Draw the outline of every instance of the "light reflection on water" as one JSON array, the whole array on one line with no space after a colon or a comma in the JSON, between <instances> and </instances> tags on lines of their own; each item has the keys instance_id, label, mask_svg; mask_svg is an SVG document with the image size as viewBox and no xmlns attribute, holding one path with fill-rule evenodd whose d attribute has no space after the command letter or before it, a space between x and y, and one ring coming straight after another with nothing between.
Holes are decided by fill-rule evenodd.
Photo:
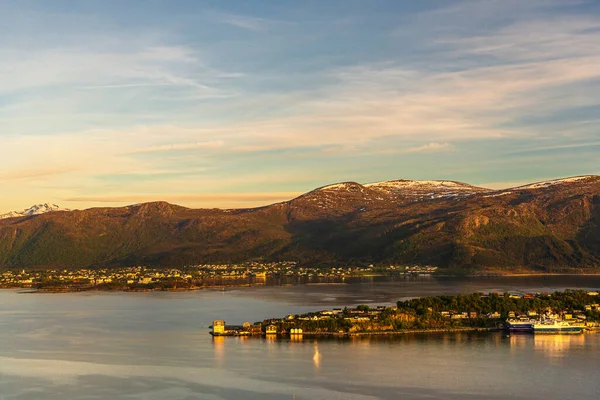
<instances>
[{"instance_id":1,"label":"light reflection on water","mask_svg":"<svg viewBox=\"0 0 600 400\"><path fill-rule=\"evenodd\" d=\"M579 334L577 335L535 335L533 339L534 349L541 352L544 356L552 358L561 358L570 354L570 353L587 347L585 343L589 336L590 335L583 335ZM591 344L593 345L593 340Z\"/></svg>"},{"instance_id":2,"label":"light reflection on water","mask_svg":"<svg viewBox=\"0 0 600 400\"><path fill-rule=\"evenodd\" d=\"M314 349L313 362L316 369L319 369L321 360L321 355L318 348L318 341L315 341L313 347L314 345Z\"/></svg>"},{"instance_id":3,"label":"light reflection on water","mask_svg":"<svg viewBox=\"0 0 600 400\"><path fill-rule=\"evenodd\" d=\"M598 288L600 282L587 280L541 281L521 280L441 281L429 279L403 282L371 282L366 285L268 287L182 293L104 293L23 295L13 291L0 291L0 397L27 399L102 398L268 399L405 399L530 399L599 398L600 334L546 336L468 333L319 339L299 336L285 339L270 338L211 338L207 329L214 318L236 323L367 301L394 303L400 296L413 296L443 293L470 292L492 288L529 291L533 288L562 289L563 285Z\"/></svg>"}]
</instances>

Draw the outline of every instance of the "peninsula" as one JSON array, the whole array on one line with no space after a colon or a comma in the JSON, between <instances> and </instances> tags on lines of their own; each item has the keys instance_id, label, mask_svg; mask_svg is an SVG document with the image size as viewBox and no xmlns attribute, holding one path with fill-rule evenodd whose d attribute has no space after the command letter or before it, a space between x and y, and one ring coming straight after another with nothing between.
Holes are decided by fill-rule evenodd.
<instances>
[{"instance_id":1,"label":"peninsula","mask_svg":"<svg viewBox=\"0 0 600 400\"><path fill-rule=\"evenodd\" d=\"M467 295L427 297L397 302L396 306L381 306L371 307L363 304L355 308L333 309L269 319L251 324L247 322L239 326L227 326L223 320L214 321L211 332L213 336L277 335L306 335L339 336L396 334L424 332L475 331L496 331L526 324L532 328L524 330L533 332L535 323L543 327L558 326L566 327L565 332L579 332L595 330L600 326L600 299L598 291L566 290L561 292L517 295L508 293L475 293Z\"/></svg>"}]
</instances>

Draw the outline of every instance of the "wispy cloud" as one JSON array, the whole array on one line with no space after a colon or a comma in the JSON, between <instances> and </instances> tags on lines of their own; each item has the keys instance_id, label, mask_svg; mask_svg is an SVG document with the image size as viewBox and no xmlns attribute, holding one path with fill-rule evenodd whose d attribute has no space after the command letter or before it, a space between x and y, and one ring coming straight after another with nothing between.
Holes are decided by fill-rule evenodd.
<instances>
[{"instance_id":1,"label":"wispy cloud","mask_svg":"<svg viewBox=\"0 0 600 400\"><path fill-rule=\"evenodd\" d=\"M216 13L215 11L214 16L220 23L231 25L243 29L255 31L263 31L275 26L292 24L289 22L278 20L256 17L222 12Z\"/></svg>"},{"instance_id":2,"label":"wispy cloud","mask_svg":"<svg viewBox=\"0 0 600 400\"><path fill-rule=\"evenodd\" d=\"M78 88L80 89L89 90L106 89L110 89L133 88L146 87L167 86L172 84L170 83L134 83L130 84L125 84L107 85L85 86Z\"/></svg>"},{"instance_id":3,"label":"wispy cloud","mask_svg":"<svg viewBox=\"0 0 600 400\"><path fill-rule=\"evenodd\" d=\"M95 49L91 46L64 47L50 50L46 49L33 52L23 49L7 49L0 51L0 92L9 92L21 89L51 87L56 88L60 85L67 85L88 87L101 86L173 84L196 87L206 86L191 77L191 71L198 67L200 61L191 49L180 46L170 46L134 45L128 49Z\"/></svg>"},{"instance_id":4,"label":"wispy cloud","mask_svg":"<svg viewBox=\"0 0 600 400\"><path fill-rule=\"evenodd\" d=\"M558 145L544 146L529 146L523 149L516 149L510 152L515 154L522 153L531 153L549 151L571 149L578 149L585 148L590 149L600 147L600 142L596 141L595 142L573 143L567 143Z\"/></svg>"},{"instance_id":5,"label":"wispy cloud","mask_svg":"<svg viewBox=\"0 0 600 400\"><path fill-rule=\"evenodd\" d=\"M288 127L289 141L305 146L364 142L378 137L425 136L431 139L444 140L550 135L557 130L541 132L535 126L521 127L517 122L525 118L544 118L566 108L593 106L600 102L597 93L600 70L600 42L599 18L598 17L554 17L554 24L548 25L541 21L513 23L482 35L438 40L445 45L440 54L437 69L412 69L396 63L368 64L340 69L333 74L337 82L319 91L307 95L307 99L295 103L299 116L280 120L280 125ZM489 53L493 58L478 62L468 59L460 66L455 60L475 54ZM287 131L277 136L280 141L285 140ZM454 71L439 70L445 64ZM267 136L268 128L260 132Z\"/></svg>"},{"instance_id":6,"label":"wispy cloud","mask_svg":"<svg viewBox=\"0 0 600 400\"><path fill-rule=\"evenodd\" d=\"M182 143L176 144L168 144L156 146L129 151L127 154L133 155L134 154L139 154L156 153L174 151L196 150L205 149L216 149L221 148L225 145L223 141L211 141L207 142Z\"/></svg>"},{"instance_id":7,"label":"wispy cloud","mask_svg":"<svg viewBox=\"0 0 600 400\"><path fill-rule=\"evenodd\" d=\"M416 153L429 152L434 152L447 151L452 149L454 147L448 143L443 143L433 142L419 146L411 147L404 149L399 149L397 153L404 154Z\"/></svg>"},{"instance_id":8,"label":"wispy cloud","mask_svg":"<svg viewBox=\"0 0 600 400\"><path fill-rule=\"evenodd\" d=\"M0 172L0 182L31 180L43 180L53 176L68 173L76 170L76 167L47 166L46 168L41 167L33 169L18 169L14 171L6 171Z\"/></svg>"}]
</instances>

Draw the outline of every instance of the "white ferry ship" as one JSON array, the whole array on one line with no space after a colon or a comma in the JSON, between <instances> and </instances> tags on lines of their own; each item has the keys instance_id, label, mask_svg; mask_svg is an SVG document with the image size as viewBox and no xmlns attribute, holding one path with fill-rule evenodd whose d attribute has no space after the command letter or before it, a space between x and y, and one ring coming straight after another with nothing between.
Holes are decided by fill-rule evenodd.
<instances>
[{"instance_id":1,"label":"white ferry ship","mask_svg":"<svg viewBox=\"0 0 600 400\"><path fill-rule=\"evenodd\" d=\"M584 325L576 323L575 324L571 324L565 321L549 320L541 320L533 323L533 332L536 334L576 334L584 332Z\"/></svg>"}]
</instances>

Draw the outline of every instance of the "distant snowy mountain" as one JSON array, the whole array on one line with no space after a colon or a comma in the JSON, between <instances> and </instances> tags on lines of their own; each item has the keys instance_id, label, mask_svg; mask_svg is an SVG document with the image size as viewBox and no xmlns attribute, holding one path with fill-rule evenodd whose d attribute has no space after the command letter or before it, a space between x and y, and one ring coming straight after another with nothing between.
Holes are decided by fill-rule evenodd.
<instances>
[{"instance_id":1,"label":"distant snowy mountain","mask_svg":"<svg viewBox=\"0 0 600 400\"><path fill-rule=\"evenodd\" d=\"M0 219L1 219L30 216L35 215L43 214L48 212L61 211L71 211L68 209L59 207L58 205L51 203L44 203L42 204L38 204L31 207L20 212L16 211L12 211L4 214L0 214Z\"/></svg>"},{"instance_id":2,"label":"distant snowy mountain","mask_svg":"<svg viewBox=\"0 0 600 400\"><path fill-rule=\"evenodd\" d=\"M583 181L588 180L593 180L597 179L597 176L591 175L587 175L583 176L579 176L545 181L539 182L534 183L509 189L506 190L513 190L536 189L546 188L557 185L561 185Z\"/></svg>"},{"instance_id":3,"label":"distant snowy mountain","mask_svg":"<svg viewBox=\"0 0 600 400\"><path fill-rule=\"evenodd\" d=\"M368 200L386 200L395 199L401 201L419 201L441 199L459 199L478 194L482 194L486 197L495 197L523 190L535 190L580 183L597 181L598 177L593 175L586 175L539 182L522 186L500 190L496 190L475 186L460 182L445 180L395 180L361 184L350 182L339 183L326 186L317 189L309 194L319 193L330 196L328 197L351 193L361 196Z\"/></svg>"},{"instance_id":4,"label":"distant snowy mountain","mask_svg":"<svg viewBox=\"0 0 600 400\"><path fill-rule=\"evenodd\" d=\"M428 180L424 181L412 180L393 180L366 184L364 186L368 188L377 190L407 198L412 198L416 200L463 197L478 193L491 191L490 189L474 186L460 182L440 180Z\"/></svg>"},{"instance_id":5,"label":"distant snowy mountain","mask_svg":"<svg viewBox=\"0 0 600 400\"><path fill-rule=\"evenodd\" d=\"M441 199L459 199L479 193L493 192L493 190L453 181L437 180L420 181L414 180L392 180L372 183L362 184L354 182L346 182L333 184L316 189L300 197L311 200L315 204L330 208L340 202L345 202L351 197L361 198L368 202L388 201L401 202L410 202Z\"/></svg>"},{"instance_id":6,"label":"distant snowy mountain","mask_svg":"<svg viewBox=\"0 0 600 400\"><path fill-rule=\"evenodd\" d=\"M294 202L297 206L302 204L303 213L309 216L319 215L333 212L341 215L353 211L363 212L370 209L385 207L385 204L402 204L435 201L459 201L471 197L493 198L518 193L522 191L538 191L544 189L549 190L553 188L567 188L573 185L592 183L598 180L598 176L579 176L545 181L508 189L495 190L450 180L408 180L402 179L362 184L355 182L344 182L327 185L316 189L298 197ZM356 203L361 205L356 207Z\"/></svg>"},{"instance_id":7,"label":"distant snowy mountain","mask_svg":"<svg viewBox=\"0 0 600 400\"><path fill-rule=\"evenodd\" d=\"M393 204L399 205L403 204L444 200L457 201L476 194L494 192L490 189L478 187L455 181L437 181L394 180L363 184L355 182L342 182L321 187L302 195L291 201L294 211L294 218L303 219L332 214L337 215L342 215L352 212L365 212L369 210L386 208Z\"/></svg>"}]
</instances>

